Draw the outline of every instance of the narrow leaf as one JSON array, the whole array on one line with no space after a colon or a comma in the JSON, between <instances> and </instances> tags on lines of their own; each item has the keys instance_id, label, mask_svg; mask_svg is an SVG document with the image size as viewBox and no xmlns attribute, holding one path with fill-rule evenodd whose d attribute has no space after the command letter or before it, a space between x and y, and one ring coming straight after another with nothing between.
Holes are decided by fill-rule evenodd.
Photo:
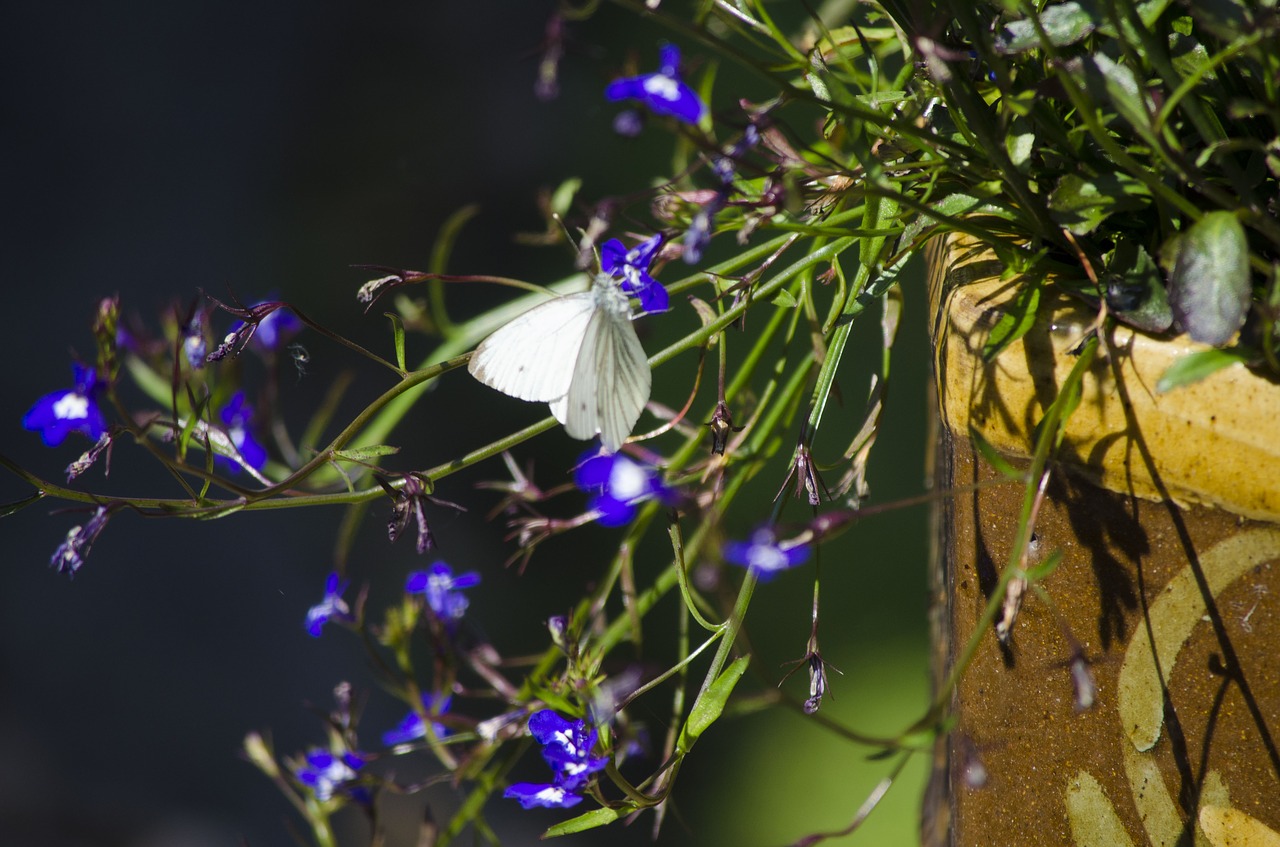
<instances>
[{"instance_id":1,"label":"narrow leaf","mask_svg":"<svg viewBox=\"0 0 1280 847\"><path fill-rule=\"evenodd\" d=\"M778 291L771 300L772 305L784 308L793 308L797 305L797 301L793 294L787 289L783 288Z\"/></svg>"},{"instance_id":2,"label":"narrow leaf","mask_svg":"<svg viewBox=\"0 0 1280 847\"><path fill-rule=\"evenodd\" d=\"M1232 364L1248 362L1248 358L1238 349L1223 350L1219 349L1210 349L1183 355L1167 368L1156 383L1156 393L1164 393L1179 387L1195 383Z\"/></svg>"},{"instance_id":3,"label":"narrow leaf","mask_svg":"<svg viewBox=\"0 0 1280 847\"><path fill-rule=\"evenodd\" d=\"M0 517L7 517L14 514L24 508L41 499L46 495L41 491L37 491L23 499L3 504L0 504Z\"/></svg>"},{"instance_id":4,"label":"narrow leaf","mask_svg":"<svg viewBox=\"0 0 1280 847\"><path fill-rule=\"evenodd\" d=\"M392 324L394 345L396 358L396 364L399 370L403 372L407 370L406 366L405 349L405 334L403 322L399 316L390 312L385 313Z\"/></svg>"},{"instance_id":5,"label":"narrow leaf","mask_svg":"<svg viewBox=\"0 0 1280 847\"><path fill-rule=\"evenodd\" d=\"M969 432L970 440L984 460L1003 476L1012 480L1024 480L1026 476L1025 472L1019 470L1007 461L980 433L977 429L971 426Z\"/></svg>"},{"instance_id":6,"label":"narrow leaf","mask_svg":"<svg viewBox=\"0 0 1280 847\"><path fill-rule=\"evenodd\" d=\"M1044 561L1026 570L1026 578L1031 582L1038 582L1048 577L1060 564L1063 558L1063 551L1054 549Z\"/></svg>"},{"instance_id":7,"label":"narrow leaf","mask_svg":"<svg viewBox=\"0 0 1280 847\"><path fill-rule=\"evenodd\" d=\"M568 214L571 210L573 200L582 184L582 179L574 177L563 181L552 194L549 205L552 212L557 215L562 217Z\"/></svg>"},{"instance_id":8,"label":"narrow leaf","mask_svg":"<svg viewBox=\"0 0 1280 847\"><path fill-rule=\"evenodd\" d=\"M380 457L397 454L401 448L389 445L372 445L367 447L355 448L348 450L338 450L333 453L334 458L358 462L363 462Z\"/></svg>"},{"instance_id":9,"label":"narrow leaf","mask_svg":"<svg viewBox=\"0 0 1280 847\"><path fill-rule=\"evenodd\" d=\"M743 656L732 662L696 701L682 730L677 748L682 753L688 752L701 734L720 717L728 699L747 667L749 657Z\"/></svg>"},{"instance_id":10,"label":"narrow leaf","mask_svg":"<svg viewBox=\"0 0 1280 847\"><path fill-rule=\"evenodd\" d=\"M633 805L626 805L616 809L605 807L599 808L552 826L543 832L542 839L551 838L580 832L609 824L636 811L637 807Z\"/></svg>"},{"instance_id":11,"label":"narrow leaf","mask_svg":"<svg viewBox=\"0 0 1280 847\"><path fill-rule=\"evenodd\" d=\"M984 362L989 363L1010 344L1024 336L1035 322L1040 295L1040 284L1036 281L1021 289L1014 298L991 331L983 348L982 357Z\"/></svg>"}]
</instances>

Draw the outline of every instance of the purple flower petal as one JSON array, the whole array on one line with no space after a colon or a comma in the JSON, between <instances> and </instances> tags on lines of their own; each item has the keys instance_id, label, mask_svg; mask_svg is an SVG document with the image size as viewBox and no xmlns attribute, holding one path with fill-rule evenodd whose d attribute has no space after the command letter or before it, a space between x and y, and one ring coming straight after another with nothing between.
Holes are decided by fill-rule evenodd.
<instances>
[{"instance_id":1,"label":"purple flower petal","mask_svg":"<svg viewBox=\"0 0 1280 847\"><path fill-rule=\"evenodd\" d=\"M350 783L358 778L357 771L365 765L363 758L351 752L346 752L339 758L331 752L322 748L313 748L305 754L304 763L294 769L295 775L300 782L311 789L318 800L324 801L332 798L338 791L346 789Z\"/></svg>"},{"instance_id":2,"label":"purple flower petal","mask_svg":"<svg viewBox=\"0 0 1280 847\"><path fill-rule=\"evenodd\" d=\"M72 366L75 374L75 388L53 392L40 398L23 418L23 427L29 430L39 431L45 444L49 446L59 446L71 432L81 432L95 442L106 432L107 423L98 403L98 397L104 384L98 377L94 369L76 364Z\"/></svg>"},{"instance_id":3,"label":"purple flower petal","mask_svg":"<svg viewBox=\"0 0 1280 847\"><path fill-rule=\"evenodd\" d=\"M706 108L697 94L680 79L678 67L679 63L679 51L674 45L666 44L661 47L661 66L659 72L615 80L606 87L605 95L610 101L638 100L656 114L672 116L684 122L696 125L706 113Z\"/></svg>"},{"instance_id":4,"label":"purple flower petal","mask_svg":"<svg viewBox=\"0 0 1280 847\"><path fill-rule=\"evenodd\" d=\"M773 531L766 527L755 531L749 542L733 542L726 544L723 553L725 560L737 565L750 568L762 581L770 578L778 572L793 567L806 561L809 555L809 546L805 544L788 544L778 541Z\"/></svg>"},{"instance_id":5,"label":"purple flower petal","mask_svg":"<svg viewBox=\"0 0 1280 847\"><path fill-rule=\"evenodd\" d=\"M526 810L537 807L554 808L570 808L583 800L580 795L561 786L550 784L517 783L508 787L504 792L503 797L517 799Z\"/></svg>"},{"instance_id":6,"label":"purple flower petal","mask_svg":"<svg viewBox=\"0 0 1280 847\"><path fill-rule=\"evenodd\" d=\"M426 737L424 722L416 711L410 711L402 721L393 729L383 734L382 739L385 745L392 746L407 743ZM430 713L433 707L434 699L429 693L423 693L422 700L424 710ZM449 734L448 728L438 723L433 723L432 727L436 737L441 738ZM440 714L446 713L451 705L451 698L446 697L439 709Z\"/></svg>"},{"instance_id":7,"label":"purple flower petal","mask_svg":"<svg viewBox=\"0 0 1280 847\"><path fill-rule=\"evenodd\" d=\"M426 571L411 572L406 581L406 593L423 593L428 607L441 619L451 623L461 619L469 605L469 600L458 591L480 584L480 576L475 572L469 572L454 576L451 567L443 562L436 562Z\"/></svg>"},{"instance_id":8,"label":"purple flower petal","mask_svg":"<svg viewBox=\"0 0 1280 847\"><path fill-rule=\"evenodd\" d=\"M644 312L654 313L668 310L669 297L666 289L650 274L649 269L663 243L664 235L659 233L628 251L619 239L611 239L601 246L601 272L620 279L622 290L639 298Z\"/></svg>"},{"instance_id":9,"label":"purple flower petal","mask_svg":"<svg viewBox=\"0 0 1280 847\"><path fill-rule=\"evenodd\" d=\"M225 426L227 435L239 454L245 465L260 471L267 463L267 450L254 436L251 427L254 409L247 402L243 391L236 391L219 414ZM242 468L239 463L225 456L215 455L215 462L226 471L237 472Z\"/></svg>"},{"instance_id":10,"label":"purple flower petal","mask_svg":"<svg viewBox=\"0 0 1280 847\"><path fill-rule=\"evenodd\" d=\"M531 734L543 747L543 757L555 773L555 781L550 784L519 783L509 787L503 796L518 799L526 809L538 806L565 808L576 804L582 799L580 793L593 775L607 767L609 758L593 756L590 752L597 742L597 733L582 720L570 721L548 708L531 715L528 725Z\"/></svg>"},{"instance_id":11,"label":"purple flower petal","mask_svg":"<svg viewBox=\"0 0 1280 847\"><path fill-rule=\"evenodd\" d=\"M575 469L575 484L584 491L592 494L589 506L600 513L599 522L606 526L623 525L631 520L639 503L655 498L665 503L673 503L676 499L675 492L663 483L655 470L639 464L620 454L590 454Z\"/></svg>"},{"instance_id":12,"label":"purple flower petal","mask_svg":"<svg viewBox=\"0 0 1280 847\"><path fill-rule=\"evenodd\" d=\"M326 581L325 595L320 603L313 606L307 611L305 626L308 633L314 637L321 636L324 624L334 619L349 621L353 620L349 607L341 596L348 584L336 572L330 574Z\"/></svg>"}]
</instances>

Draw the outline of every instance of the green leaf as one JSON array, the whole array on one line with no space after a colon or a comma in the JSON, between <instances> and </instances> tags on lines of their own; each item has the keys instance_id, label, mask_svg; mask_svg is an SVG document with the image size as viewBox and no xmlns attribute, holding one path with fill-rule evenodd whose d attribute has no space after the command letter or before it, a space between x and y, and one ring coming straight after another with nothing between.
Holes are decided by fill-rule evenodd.
<instances>
[{"instance_id":1,"label":"green leaf","mask_svg":"<svg viewBox=\"0 0 1280 847\"><path fill-rule=\"evenodd\" d=\"M394 344L396 359L396 364L399 370L403 372L407 370L406 366L405 351L405 334L403 322L399 316L390 312L385 313L392 324Z\"/></svg>"},{"instance_id":2,"label":"green leaf","mask_svg":"<svg viewBox=\"0 0 1280 847\"><path fill-rule=\"evenodd\" d=\"M1064 176L1051 194L1048 203L1052 218L1075 235L1088 234L1110 215L1120 211L1130 211L1143 208L1150 203L1150 193L1145 184L1119 171L1088 178L1074 173Z\"/></svg>"},{"instance_id":3,"label":"green leaf","mask_svg":"<svg viewBox=\"0 0 1280 847\"><path fill-rule=\"evenodd\" d=\"M1030 122L1019 117L1013 121L1005 140L1006 151L1011 162L1021 171L1026 171L1035 143L1035 134Z\"/></svg>"},{"instance_id":4,"label":"green leaf","mask_svg":"<svg viewBox=\"0 0 1280 847\"><path fill-rule=\"evenodd\" d=\"M1200 0L1187 4L1188 10L1198 24L1225 43L1233 41L1248 33L1257 26L1255 16L1241 0Z\"/></svg>"},{"instance_id":5,"label":"green leaf","mask_svg":"<svg viewBox=\"0 0 1280 847\"><path fill-rule=\"evenodd\" d=\"M1063 558L1063 550L1054 550L1048 555L1044 561L1026 570L1026 578L1031 582L1037 582L1041 581L1050 575L1060 564Z\"/></svg>"},{"instance_id":6,"label":"green leaf","mask_svg":"<svg viewBox=\"0 0 1280 847\"><path fill-rule=\"evenodd\" d=\"M743 656L731 663L720 675L697 699L683 728L676 748L682 753L687 753L703 732L719 718L731 693L747 668L749 657Z\"/></svg>"},{"instance_id":7,"label":"green leaf","mask_svg":"<svg viewBox=\"0 0 1280 847\"><path fill-rule=\"evenodd\" d=\"M1150 255L1136 240L1121 236L1116 239L1116 245L1106 267L1106 293L1108 306L1118 319L1131 326L1150 332L1164 332L1172 326L1173 316L1164 284L1155 262Z\"/></svg>"},{"instance_id":8,"label":"green leaf","mask_svg":"<svg viewBox=\"0 0 1280 847\"><path fill-rule=\"evenodd\" d=\"M549 201L550 212L562 217L570 213L573 200L582 185L582 179L574 177L564 180L554 191Z\"/></svg>"},{"instance_id":9,"label":"green leaf","mask_svg":"<svg viewBox=\"0 0 1280 847\"><path fill-rule=\"evenodd\" d=\"M632 805L626 805L616 809L602 807L554 825L545 830L541 837L545 839L576 833L606 825L634 812L639 807Z\"/></svg>"},{"instance_id":10,"label":"green leaf","mask_svg":"<svg viewBox=\"0 0 1280 847\"><path fill-rule=\"evenodd\" d=\"M1169 300L1174 315L1193 339L1217 347L1225 345L1243 324L1250 305L1251 293L1247 238L1242 225L1232 212L1216 211L1206 214L1185 232L1176 245L1177 252L1169 282Z\"/></svg>"},{"instance_id":11,"label":"green leaf","mask_svg":"<svg viewBox=\"0 0 1280 847\"><path fill-rule=\"evenodd\" d=\"M1228 350L1214 349L1199 351L1182 356L1167 368L1156 383L1156 393L1163 393L1199 381L1228 366L1238 363L1246 363L1250 358L1237 348Z\"/></svg>"},{"instance_id":12,"label":"green leaf","mask_svg":"<svg viewBox=\"0 0 1280 847\"><path fill-rule=\"evenodd\" d=\"M1061 47L1077 43L1096 29L1099 22L1094 13L1086 9L1077 2L1066 2L1045 8L1038 18L1050 45ZM1040 35L1032 18L1011 21L995 36L994 45L997 51L1003 54L1017 53L1042 46Z\"/></svg>"},{"instance_id":13,"label":"green leaf","mask_svg":"<svg viewBox=\"0 0 1280 847\"><path fill-rule=\"evenodd\" d=\"M771 301L772 305L784 308L794 308L798 302L792 293L788 289L784 288L778 290Z\"/></svg>"},{"instance_id":14,"label":"green leaf","mask_svg":"<svg viewBox=\"0 0 1280 847\"><path fill-rule=\"evenodd\" d=\"M983 348L982 357L984 362L989 363L1010 344L1024 336L1035 322L1040 295L1040 283L1037 279L1021 289L1011 301L991 331Z\"/></svg>"},{"instance_id":15,"label":"green leaf","mask_svg":"<svg viewBox=\"0 0 1280 847\"><path fill-rule=\"evenodd\" d=\"M1215 78L1213 71L1208 69L1211 65L1211 58L1205 46L1193 36L1176 33L1171 33L1169 40L1170 57L1174 70L1183 78L1203 75L1207 79Z\"/></svg>"},{"instance_id":16,"label":"green leaf","mask_svg":"<svg viewBox=\"0 0 1280 847\"><path fill-rule=\"evenodd\" d=\"M999 473L1008 479L1021 481L1026 479L1026 473L1017 469L1004 458L980 433L977 429L971 426L969 433L970 440L983 458L988 463Z\"/></svg>"},{"instance_id":17,"label":"green leaf","mask_svg":"<svg viewBox=\"0 0 1280 847\"><path fill-rule=\"evenodd\" d=\"M1153 126L1155 109L1150 96L1129 67L1117 63L1102 53L1089 56L1077 57L1063 63L1062 67L1085 90L1092 102L1105 109L1109 105L1110 109L1130 124L1147 143L1154 147L1160 144Z\"/></svg>"},{"instance_id":18,"label":"green leaf","mask_svg":"<svg viewBox=\"0 0 1280 847\"><path fill-rule=\"evenodd\" d=\"M387 445L372 445L367 447L355 448L348 450L338 450L333 453L333 458L357 462L365 462L377 458L398 453L400 448L395 446Z\"/></svg>"},{"instance_id":19,"label":"green leaf","mask_svg":"<svg viewBox=\"0 0 1280 847\"><path fill-rule=\"evenodd\" d=\"M1155 24L1173 0L1145 0L1136 4L1136 10L1140 19L1145 27L1149 30L1155 29ZM1141 44L1141 37L1134 29L1127 16L1121 14L1121 27L1124 39L1130 44ZM1106 16L1099 15L1098 33L1114 38L1121 34Z\"/></svg>"}]
</instances>

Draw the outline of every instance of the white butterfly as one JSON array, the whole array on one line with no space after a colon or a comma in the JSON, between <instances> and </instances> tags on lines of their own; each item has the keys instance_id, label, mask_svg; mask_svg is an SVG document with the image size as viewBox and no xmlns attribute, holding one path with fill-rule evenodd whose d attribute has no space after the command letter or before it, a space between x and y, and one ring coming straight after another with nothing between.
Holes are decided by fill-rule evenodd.
<instances>
[{"instance_id":1,"label":"white butterfly","mask_svg":"<svg viewBox=\"0 0 1280 847\"><path fill-rule=\"evenodd\" d=\"M632 323L628 297L608 275L598 275L589 291L558 297L526 311L488 337L473 353L468 371L485 385L522 400L548 402L552 413L572 438L589 439L599 433L603 447L615 452L630 434L651 393L651 371Z\"/></svg>"}]
</instances>

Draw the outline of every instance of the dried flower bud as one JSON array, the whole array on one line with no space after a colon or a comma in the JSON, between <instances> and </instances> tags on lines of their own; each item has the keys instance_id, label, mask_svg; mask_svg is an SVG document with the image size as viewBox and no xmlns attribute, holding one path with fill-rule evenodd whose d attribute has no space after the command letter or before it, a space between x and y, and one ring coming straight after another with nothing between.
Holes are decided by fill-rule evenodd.
<instances>
[{"instance_id":1,"label":"dried flower bud","mask_svg":"<svg viewBox=\"0 0 1280 847\"><path fill-rule=\"evenodd\" d=\"M1007 648L1011 645L1012 629L1018 615L1028 583L1024 577L1015 577L1009 581L1007 586L1000 619L995 624L996 635L1000 643Z\"/></svg>"},{"instance_id":2,"label":"dried flower bud","mask_svg":"<svg viewBox=\"0 0 1280 847\"><path fill-rule=\"evenodd\" d=\"M820 707L822 699L827 689L827 681L824 661L818 653L814 652L810 655L808 660L810 681L809 691L810 697L804 702L803 709L806 714L815 714Z\"/></svg>"},{"instance_id":3,"label":"dried flower bud","mask_svg":"<svg viewBox=\"0 0 1280 847\"><path fill-rule=\"evenodd\" d=\"M404 278L398 274L392 274L368 281L358 289L356 297L359 303L369 304L376 300L381 294L383 290L390 285L402 283Z\"/></svg>"},{"instance_id":4,"label":"dried flower bud","mask_svg":"<svg viewBox=\"0 0 1280 847\"><path fill-rule=\"evenodd\" d=\"M249 761L271 778L278 778L280 774L279 766L271 752L267 743L261 734L257 732L250 732L245 736L243 747L245 754Z\"/></svg>"},{"instance_id":5,"label":"dried flower bud","mask_svg":"<svg viewBox=\"0 0 1280 847\"><path fill-rule=\"evenodd\" d=\"M63 544L59 546L51 558L50 565L60 572L64 571L74 574L84 563L94 542L105 526L110 516L110 509L101 505L84 525L76 526L69 530Z\"/></svg>"},{"instance_id":6,"label":"dried flower bud","mask_svg":"<svg viewBox=\"0 0 1280 847\"><path fill-rule=\"evenodd\" d=\"M394 544L413 518L417 531L416 551L422 555L436 544L425 515L424 504L430 502L436 505L446 506L462 511L467 511L463 506L431 496L433 488L430 479L417 472L397 475L404 482L398 490L389 477L380 475L376 478L384 490L393 500L393 512L388 524L388 538Z\"/></svg>"},{"instance_id":7,"label":"dried flower bud","mask_svg":"<svg viewBox=\"0 0 1280 847\"><path fill-rule=\"evenodd\" d=\"M111 436L109 432L104 432L92 447L66 468L67 480L71 481L90 469L100 455L111 443Z\"/></svg>"},{"instance_id":8,"label":"dried flower bud","mask_svg":"<svg viewBox=\"0 0 1280 847\"><path fill-rule=\"evenodd\" d=\"M712 454L723 455L725 451L730 432L739 432L744 428L740 426L735 427L729 410L725 401L718 401L712 420L708 424L711 430L712 442Z\"/></svg>"}]
</instances>

